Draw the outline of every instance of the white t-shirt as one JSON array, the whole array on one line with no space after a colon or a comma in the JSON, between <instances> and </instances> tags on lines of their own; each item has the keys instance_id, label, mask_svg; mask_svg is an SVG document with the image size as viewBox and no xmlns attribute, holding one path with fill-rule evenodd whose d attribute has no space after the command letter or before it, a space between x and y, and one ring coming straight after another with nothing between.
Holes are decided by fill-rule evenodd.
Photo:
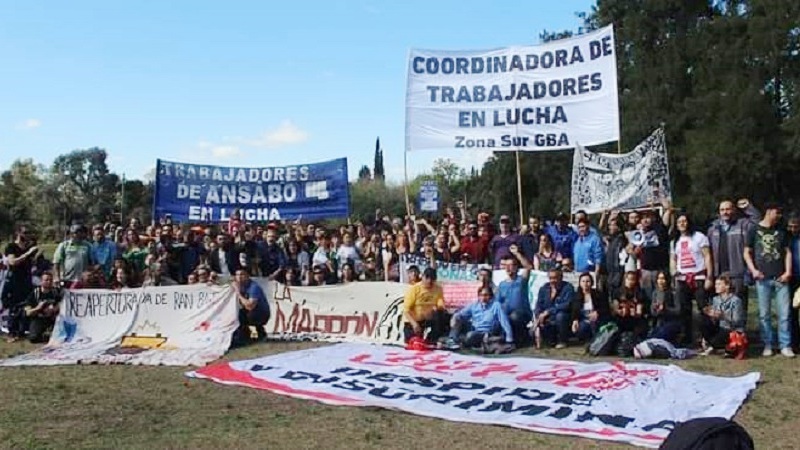
<instances>
[{"instance_id":1,"label":"white t-shirt","mask_svg":"<svg viewBox=\"0 0 800 450\"><path fill-rule=\"evenodd\" d=\"M339 267L343 266L349 260L353 261L354 263L358 263L360 259L359 254L355 246L349 246L341 245L337 251L337 257L339 261Z\"/></svg>"},{"instance_id":2,"label":"white t-shirt","mask_svg":"<svg viewBox=\"0 0 800 450\"><path fill-rule=\"evenodd\" d=\"M702 249L709 247L709 239L702 233L696 232L690 236L681 236L673 243L672 252L675 256L677 272L681 274L691 274L705 271L705 261Z\"/></svg>"}]
</instances>

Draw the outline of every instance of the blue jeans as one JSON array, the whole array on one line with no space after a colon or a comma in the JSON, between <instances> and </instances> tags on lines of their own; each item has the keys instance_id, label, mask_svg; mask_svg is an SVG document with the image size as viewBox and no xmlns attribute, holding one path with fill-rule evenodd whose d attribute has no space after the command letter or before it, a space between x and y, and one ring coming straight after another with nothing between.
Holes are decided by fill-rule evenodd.
<instances>
[{"instance_id":1,"label":"blue jeans","mask_svg":"<svg viewBox=\"0 0 800 450\"><path fill-rule=\"evenodd\" d=\"M569 327L571 323L569 313L565 312L558 312L555 317L549 316L545 324L540 325L542 338L547 342L554 343L552 342L566 344L569 337L570 331Z\"/></svg>"},{"instance_id":2,"label":"blue jeans","mask_svg":"<svg viewBox=\"0 0 800 450\"><path fill-rule=\"evenodd\" d=\"M773 296L775 298L778 318L778 342L781 349L787 348L791 348L791 336L789 316L790 302L789 288L787 284L781 283L774 280L758 280L756 284L759 308L759 317L761 337L764 344L765 348L773 348L774 344L774 337L771 320L771 309Z\"/></svg>"}]
</instances>

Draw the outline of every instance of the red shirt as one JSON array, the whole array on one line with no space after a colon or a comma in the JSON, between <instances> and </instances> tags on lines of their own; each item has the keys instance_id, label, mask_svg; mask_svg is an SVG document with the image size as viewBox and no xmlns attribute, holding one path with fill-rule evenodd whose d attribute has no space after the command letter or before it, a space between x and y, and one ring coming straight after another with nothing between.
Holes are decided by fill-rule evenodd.
<instances>
[{"instance_id":1,"label":"red shirt","mask_svg":"<svg viewBox=\"0 0 800 450\"><path fill-rule=\"evenodd\" d=\"M477 264L483 263L486 261L488 254L488 249L489 239L485 234L483 237L466 237L462 238L460 253L466 253L470 255L471 262Z\"/></svg>"}]
</instances>

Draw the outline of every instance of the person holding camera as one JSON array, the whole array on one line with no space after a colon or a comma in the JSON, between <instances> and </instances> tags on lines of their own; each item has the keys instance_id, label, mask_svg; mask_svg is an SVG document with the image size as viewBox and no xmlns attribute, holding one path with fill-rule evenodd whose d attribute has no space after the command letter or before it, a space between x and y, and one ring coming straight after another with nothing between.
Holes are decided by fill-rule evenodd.
<instances>
[{"instance_id":1,"label":"person holding camera","mask_svg":"<svg viewBox=\"0 0 800 450\"><path fill-rule=\"evenodd\" d=\"M55 320L59 313L59 306L62 296L61 290L54 283L53 274L49 272L45 272L41 278L41 285L33 290L27 300L24 309L24 313L29 323L29 329L28 338L31 343L40 343L45 342L45 335L52 330Z\"/></svg>"}]
</instances>

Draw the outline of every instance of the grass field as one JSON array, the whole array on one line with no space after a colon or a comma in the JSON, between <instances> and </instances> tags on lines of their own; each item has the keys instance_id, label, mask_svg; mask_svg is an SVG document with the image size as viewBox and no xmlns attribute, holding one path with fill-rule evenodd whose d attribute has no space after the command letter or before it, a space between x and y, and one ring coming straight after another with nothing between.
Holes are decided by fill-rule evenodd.
<instances>
[{"instance_id":1,"label":"grass field","mask_svg":"<svg viewBox=\"0 0 800 450\"><path fill-rule=\"evenodd\" d=\"M183 378L186 368L111 366L12 367L0 369L0 447L13 449L28 448L335 448L578 448L622 448L626 446L578 438L552 436L498 426L463 424L374 408L333 407L244 388L217 385L210 382ZM775 357L768 359L757 357L743 361L724 360L719 357L706 357L678 363L689 370L722 375L733 375L760 370L764 380L736 418L753 435L758 448L798 448L798 438L793 431L799 428L800 372L798 361ZM305 348L321 344L269 342L229 352L225 359L234 360ZM582 359L582 349L572 348L566 351L542 350L537 356ZM34 349L26 343L5 344L0 343L0 358ZM534 354L531 349L520 354Z\"/></svg>"}]
</instances>

